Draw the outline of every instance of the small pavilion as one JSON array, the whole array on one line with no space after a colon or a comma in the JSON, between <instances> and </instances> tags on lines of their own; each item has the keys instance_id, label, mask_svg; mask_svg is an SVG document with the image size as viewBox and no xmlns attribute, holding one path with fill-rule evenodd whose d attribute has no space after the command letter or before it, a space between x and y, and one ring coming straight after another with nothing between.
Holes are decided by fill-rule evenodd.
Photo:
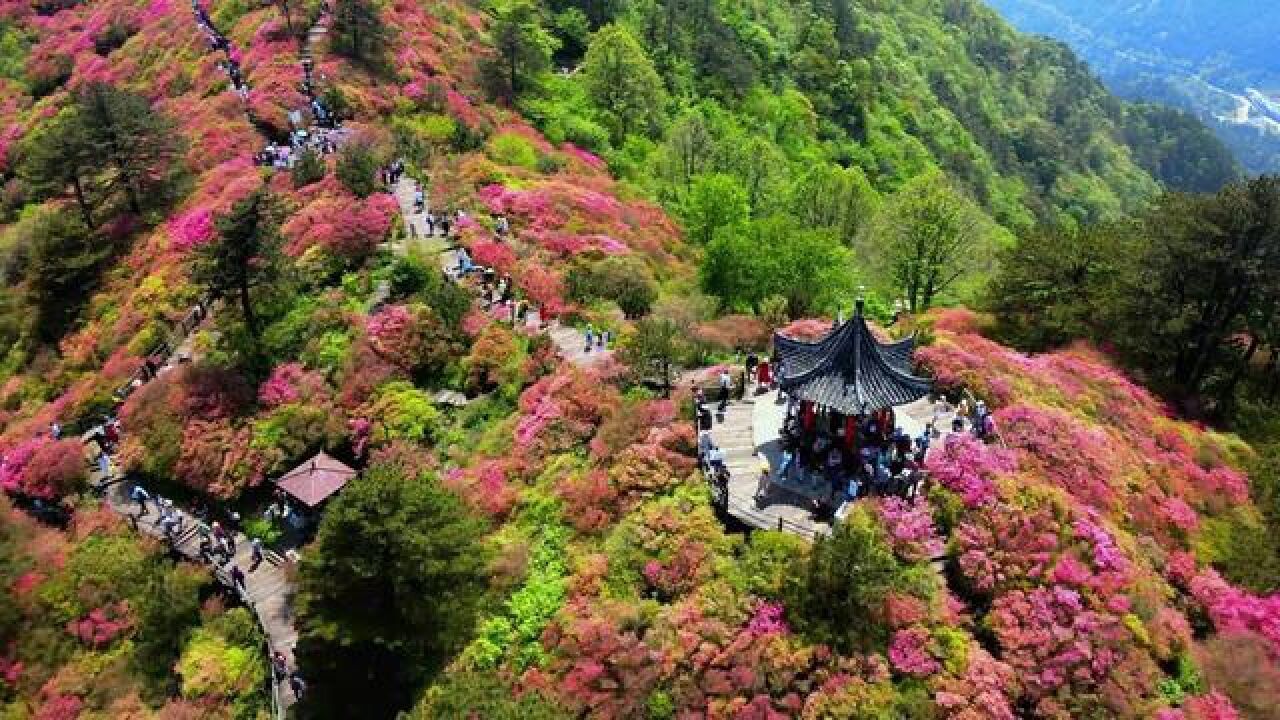
<instances>
[{"instance_id":1,"label":"small pavilion","mask_svg":"<svg viewBox=\"0 0 1280 720\"><path fill-rule=\"evenodd\" d=\"M780 364L778 384L789 396L822 409L848 416L862 416L919 400L930 393L931 381L910 374L915 344L914 336L892 343L881 343L872 334L863 316L863 302L859 299L852 318L834 327L831 333L817 341L809 342L793 339L779 333L773 334L774 347Z\"/></svg>"},{"instance_id":2,"label":"small pavilion","mask_svg":"<svg viewBox=\"0 0 1280 720\"><path fill-rule=\"evenodd\" d=\"M312 457L278 478L273 482L282 490L309 508L314 509L343 487L357 474L355 470L325 453L321 451Z\"/></svg>"},{"instance_id":3,"label":"small pavilion","mask_svg":"<svg viewBox=\"0 0 1280 720\"><path fill-rule=\"evenodd\" d=\"M836 323L829 334L815 341L801 341L775 332L773 339L777 362L777 384L786 401L785 413L780 413L776 447L783 455L773 482L832 510L847 500L868 494L914 494L924 450L899 422L894 409L920 401L931 393L932 381L911 374L915 337L893 342L881 342L870 332L860 300L850 320Z\"/></svg>"}]
</instances>

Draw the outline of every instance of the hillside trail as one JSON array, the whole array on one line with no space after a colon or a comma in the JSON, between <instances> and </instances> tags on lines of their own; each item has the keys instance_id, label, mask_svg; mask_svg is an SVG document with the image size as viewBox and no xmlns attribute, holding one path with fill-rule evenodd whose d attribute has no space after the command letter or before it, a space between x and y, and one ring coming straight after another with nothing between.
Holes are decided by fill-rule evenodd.
<instances>
[{"instance_id":1,"label":"hillside trail","mask_svg":"<svg viewBox=\"0 0 1280 720\"><path fill-rule=\"evenodd\" d=\"M390 245L391 254L398 257L408 254L410 244L415 244L426 253L437 253L441 272L456 282L461 260L460 249L449 244L450 239L428 231L426 217L430 211L430 193L424 188L424 206L420 213L416 208L415 199L418 181L406 174L400 177L391 189L400 207L405 232L394 238ZM544 322L538 309L532 308L524 326L536 328L551 340L561 358L579 367L592 367L600 365L613 356L613 348L587 347L584 334L574 328L563 325L556 319ZM389 285L384 279L375 289L373 306L379 306L389 298Z\"/></svg>"},{"instance_id":2,"label":"hillside trail","mask_svg":"<svg viewBox=\"0 0 1280 720\"><path fill-rule=\"evenodd\" d=\"M287 677L278 674L269 659L277 652L286 658L286 672L295 671L294 650L298 637L292 603L296 592L291 559L265 547L262 561L254 565L250 538L232 527L230 534L235 551L230 559L209 564L215 578L236 593L253 612L264 632L267 643L267 660L270 671L273 716L282 720L296 699L293 693L281 691ZM179 521L180 530L170 536L160 525L161 516L155 503L149 503L151 512L143 513L130 496L136 484L123 476L118 467L109 458L105 475L95 461L90 477L91 483L104 493L104 505L126 519L136 531L164 542L173 552L196 564L207 564L200 551L201 537L211 529L191 508L172 505L171 512ZM151 380L197 357L195 338L199 329L206 323L213 310L202 302L172 330L173 343L167 356L155 372L136 375L125 388L126 396ZM325 35L324 15L309 30L298 60L305 76L312 43ZM208 22L203 22L197 5L197 27L227 43L224 51L230 60L234 47ZM232 579L231 568L239 568L244 574L244 586L238 586ZM98 427L84 434L85 445Z\"/></svg>"}]
</instances>

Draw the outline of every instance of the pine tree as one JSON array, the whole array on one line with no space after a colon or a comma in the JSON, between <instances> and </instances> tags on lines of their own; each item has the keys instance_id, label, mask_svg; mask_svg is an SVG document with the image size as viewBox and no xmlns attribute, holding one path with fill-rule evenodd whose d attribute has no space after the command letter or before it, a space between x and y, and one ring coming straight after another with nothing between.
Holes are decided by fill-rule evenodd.
<instances>
[{"instance_id":1,"label":"pine tree","mask_svg":"<svg viewBox=\"0 0 1280 720\"><path fill-rule=\"evenodd\" d=\"M296 656L310 687L300 711L307 717L390 717L411 706L421 688L453 655L470 632L485 584L486 558L478 542L483 526L469 514L459 498L428 477L409 477L390 466L374 466L327 507L312 552L308 552L301 567L297 609L301 634Z\"/></svg>"},{"instance_id":2,"label":"pine tree","mask_svg":"<svg viewBox=\"0 0 1280 720\"><path fill-rule=\"evenodd\" d=\"M197 249L192 275L196 282L205 287L213 297L234 297L250 336L256 339L260 337L261 329L253 298L253 289L278 281L281 276L281 237L279 233L279 219L275 199L264 187L235 204L229 213L216 218L217 237Z\"/></svg>"},{"instance_id":3,"label":"pine tree","mask_svg":"<svg viewBox=\"0 0 1280 720\"><path fill-rule=\"evenodd\" d=\"M32 134L25 139L20 150L19 175L39 197L60 197L69 190L78 207L85 226L91 229L96 227L94 212L96 199L99 192L97 175L102 163L95 154L89 131L77 107L68 107L46 122L37 125Z\"/></svg>"},{"instance_id":4,"label":"pine tree","mask_svg":"<svg viewBox=\"0 0 1280 720\"><path fill-rule=\"evenodd\" d=\"M485 59L482 65L485 80L492 94L511 104L521 92L534 84L538 75L549 68L551 55L557 47L557 41L543 27L538 8L528 0L505 0L490 11L492 21L490 29L492 42L498 54Z\"/></svg>"},{"instance_id":5,"label":"pine tree","mask_svg":"<svg viewBox=\"0 0 1280 720\"><path fill-rule=\"evenodd\" d=\"M56 341L73 325L83 301L87 299L97 279L99 266L110 253L110 247L95 241L93 234L75 215L52 210L44 213L37 221L29 239L29 261L27 267L27 285L28 301L35 311L36 332L46 341Z\"/></svg>"},{"instance_id":6,"label":"pine tree","mask_svg":"<svg viewBox=\"0 0 1280 720\"><path fill-rule=\"evenodd\" d=\"M107 167L102 176L108 192L123 192L131 212L140 215L146 207L163 204L171 197L174 177L181 169L182 142L170 120L152 109L146 98L102 83L95 83L83 88L76 97L77 114L89 139L95 158Z\"/></svg>"},{"instance_id":7,"label":"pine tree","mask_svg":"<svg viewBox=\"0 0 1280 720\"><path fill-rule=\"evenodd\" d=\"M382 21L379 8L373 0L336 0L330 34L333 52L351 59L371 72L381 72L387 69L386 49L394 35L393 30Z\"/></svg>"}]
</instances>

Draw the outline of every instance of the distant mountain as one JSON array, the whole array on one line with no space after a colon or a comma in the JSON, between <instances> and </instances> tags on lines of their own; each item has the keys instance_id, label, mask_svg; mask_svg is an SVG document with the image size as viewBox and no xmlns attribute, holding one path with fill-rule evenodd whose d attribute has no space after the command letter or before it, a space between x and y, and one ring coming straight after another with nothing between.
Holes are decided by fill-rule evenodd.
<instances>
[{"instance_id":1,"label":"distant mountain","mask_svg":"<svg viewBox=\"0 0 1280 720\"><path fill-rule=\"evenodd\" d=\"M1108 0L986 0L1018 28L1063 40L1080 53L1118 94L1171 104L1191 110L1216 131L1250 172L1280 172L1280 53L1275 52L1275 36L1280 30L1280 4L1245 0L1141 0L1125 3Z\"/></svg>"}]
</instances>

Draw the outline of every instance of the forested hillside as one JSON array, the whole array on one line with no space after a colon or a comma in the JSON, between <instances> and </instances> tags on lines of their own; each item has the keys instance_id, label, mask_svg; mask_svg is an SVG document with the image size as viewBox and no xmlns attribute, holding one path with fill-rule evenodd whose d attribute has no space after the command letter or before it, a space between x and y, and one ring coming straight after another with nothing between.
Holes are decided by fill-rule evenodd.
<instances>
[{"instance_id":1,"label":"forested hillside","mask_svg":"<svg viewBox=\"0 0 1280 720\"><path fill-rule=\"evenodd\" d=\"M632 0L297 0L264 4L229 0L0 2L0 212L0 691L0 716L44 720L87 718L778 718L1270 718L1280 683L1280 453L1199 424L1242 419L1241 394L1258 395L1254 427L1270 427L1262 391L1280 377L1274 349L1280 186L1267 178L1204 196L1162 193L1161 185L1213 189L1236 172L1221 147L1185 117L1116 101L1063 46L1018 35L976 2ZM841 417L777 390L802 393L795 368L750 374L744 362L769 358L774 330L796 339L823 336L846 318L871 368L911 391ZM1045 352L1034 356L997 344L993 336Z\"/></svg>"},{"instance_id":2,"label":"forested hillside","mask_svg":"<svg viewBox=\"0 0 1280 720\"><path fill-rule=\"evenodd\" d=\"M1227 151L1200 127L1169 112L1116 101L1070 51L1060 44L1017 34L980 2L820 0L788 3L552 2L555 14L546 18L559 66L576 68L586 45L581 33L616 19L643 48L673 100L665 106L642 85L643 72L602 79L588 57L581 74L550 80L542 93L530 89L520 107L549 133L605 153L624 175L642 182L667 199L681 198L692 173L729 173L748 191L755 215L771 214L817 161L857 170L879 193L891 193L930 167L941 167L1004 226L1014 229L1065 217L1087 222L1137 209L1157 191L1152 178L1181 190L1214 190L1237 173ZM637 118L623 126L624 114ZM710 140L698 145L699 132Z\"/></svg>"},{"instance_id":3,"label":"forested hillside","mask_svg":"<svg viewBox=\"0 0 1280 720\"><path fill-rule=\"evenodd\" d=\"M1019 29L1061 39L1083 56L1116 93L1186 109L1214 129L1251 173L1274 172L1280 168L1280 118L1273 105L1280 94L1280 65L1274 51L1274 34L1280 23L1280 10L1274 4L1240 0L1158 1L1138 3L1115 3L1104 0L990 0L990 4L1001 12Z\"/></svg>"}]
</instances>

